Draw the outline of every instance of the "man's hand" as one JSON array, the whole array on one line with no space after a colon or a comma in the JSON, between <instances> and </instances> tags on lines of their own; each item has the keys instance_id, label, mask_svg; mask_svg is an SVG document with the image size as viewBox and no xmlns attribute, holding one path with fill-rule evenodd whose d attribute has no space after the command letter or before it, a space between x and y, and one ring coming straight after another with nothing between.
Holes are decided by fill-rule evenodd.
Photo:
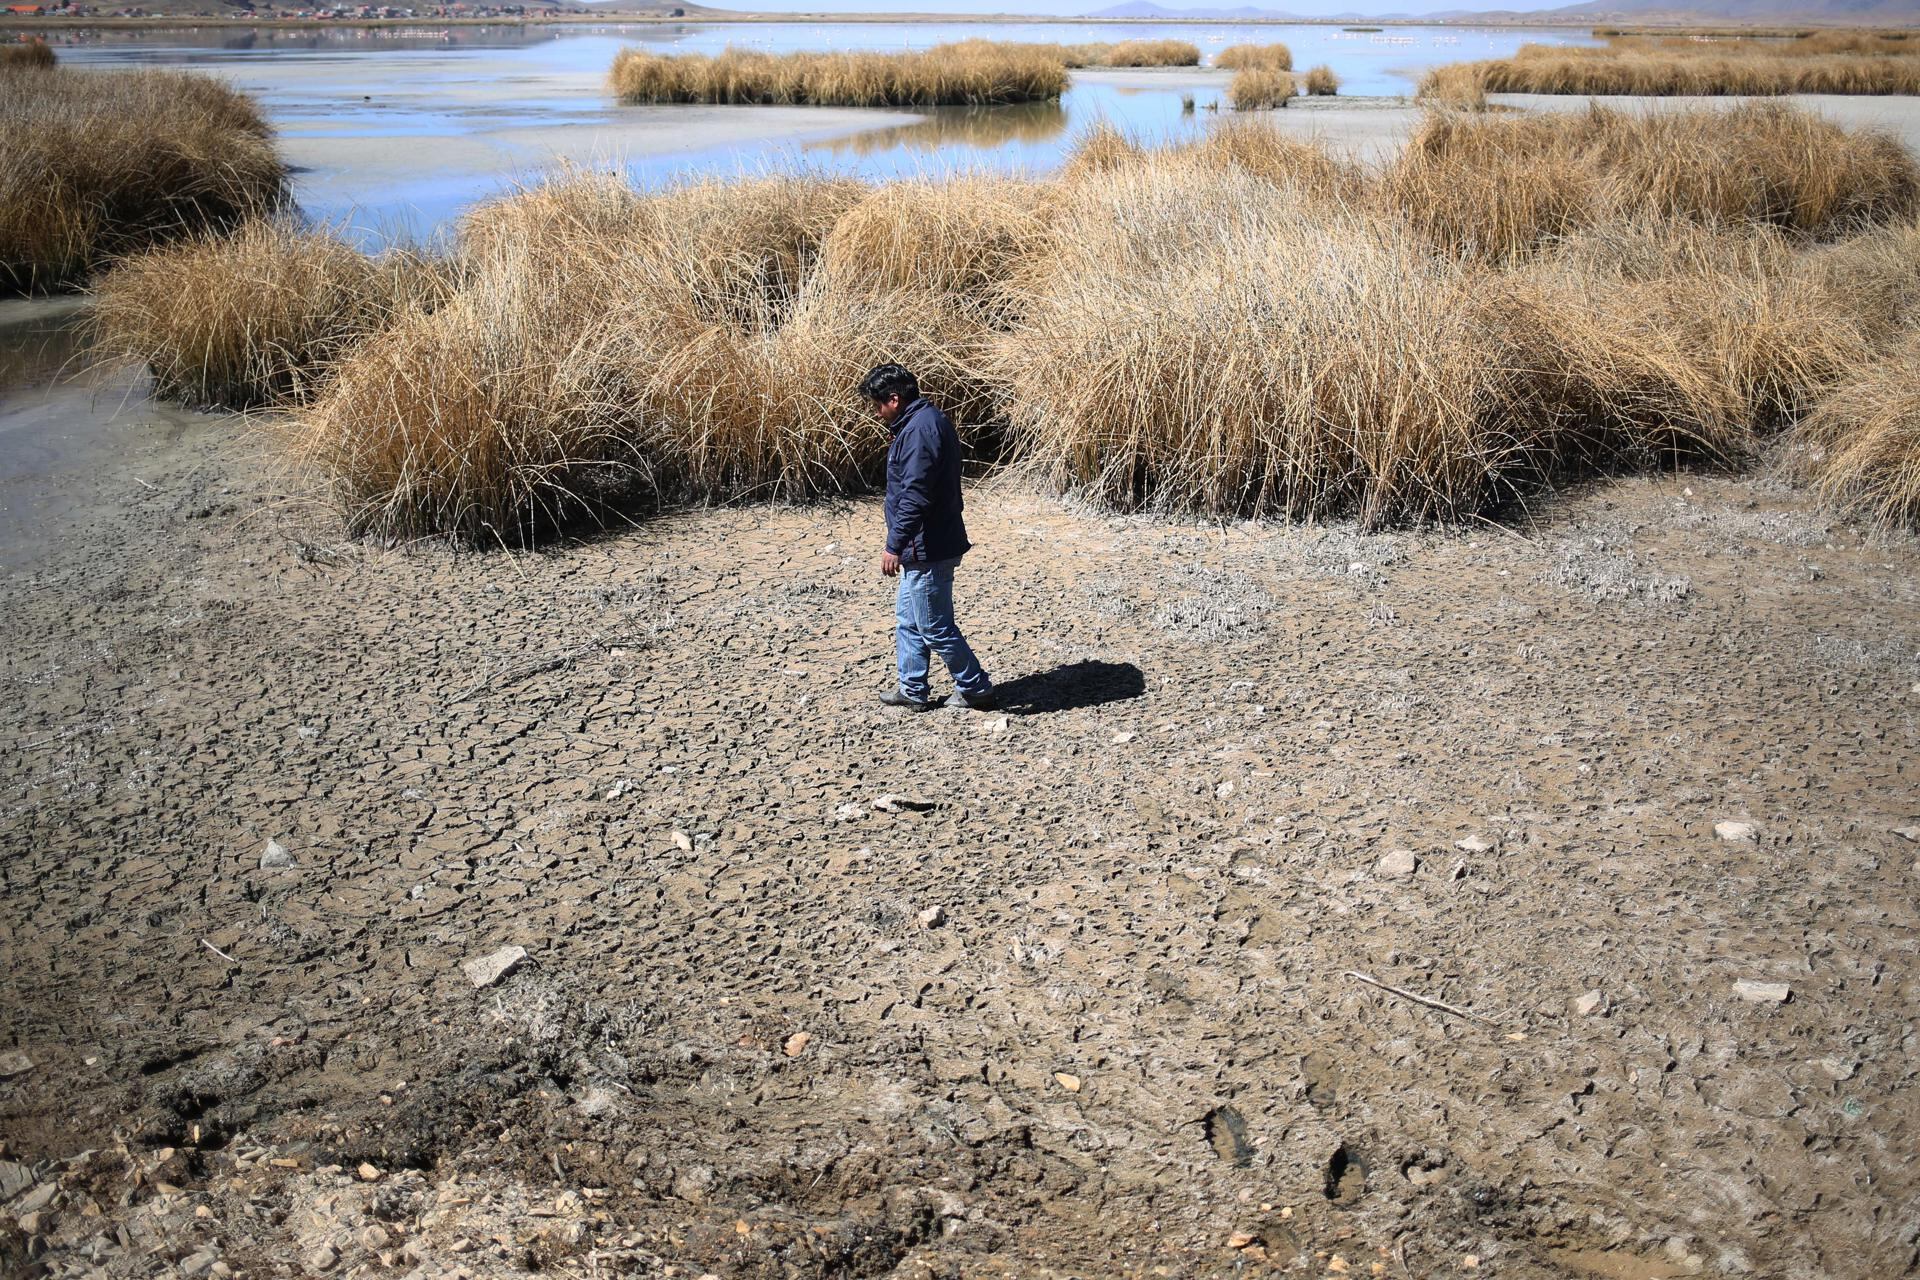
<instances>
[{"instance_id":1,"label":"man's hand","mask_svg":"<svg viewBox=\"0 0 1920 1280\"><path fill-rule=\"evenodd\" d=\"M880 570L883 576L888 577L898 576L901 564L899 557L890 551L884 551L880 563Z\"/></svg>"}]
</instances>

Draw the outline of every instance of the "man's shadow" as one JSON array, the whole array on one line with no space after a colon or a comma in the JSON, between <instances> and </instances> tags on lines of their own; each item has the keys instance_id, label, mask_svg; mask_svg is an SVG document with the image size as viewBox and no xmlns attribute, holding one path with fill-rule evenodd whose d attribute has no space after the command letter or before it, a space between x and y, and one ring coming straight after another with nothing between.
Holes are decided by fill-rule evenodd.
<instances>
[{"instance_id":1,"label":"man's shadow","mask_svg":"<svg viewBox=\"0 0 1920 1280\"><path fill-rule=\"evenodd\" d=\"M1146 688L1144 673L1132 663L1113 663L1088 660L1064 665L1049 671L1027 675L996 685L995 692L1001 708L1010 715L1027 716L1092 707L1141 696Z\"/></svg>"}]
</instances>

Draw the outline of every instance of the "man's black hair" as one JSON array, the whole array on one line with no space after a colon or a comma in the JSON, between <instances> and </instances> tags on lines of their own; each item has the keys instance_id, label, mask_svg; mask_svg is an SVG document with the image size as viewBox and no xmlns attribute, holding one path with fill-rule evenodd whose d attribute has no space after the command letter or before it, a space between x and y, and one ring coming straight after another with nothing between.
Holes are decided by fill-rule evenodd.
<instances>
[{"instance_id":1,"label":"man's black hair","mask_svg":"<svg viewBox=\"0 0 1920 1280\"><path fill-rule=\"evenodd\" d=\"M882 402L897 394L904 405L910 403L920 395L917 380L914 374L899 364L890 363L877 366L864 377L859 385L859 393L868 400Z\"/></svg>"}]
</instances>

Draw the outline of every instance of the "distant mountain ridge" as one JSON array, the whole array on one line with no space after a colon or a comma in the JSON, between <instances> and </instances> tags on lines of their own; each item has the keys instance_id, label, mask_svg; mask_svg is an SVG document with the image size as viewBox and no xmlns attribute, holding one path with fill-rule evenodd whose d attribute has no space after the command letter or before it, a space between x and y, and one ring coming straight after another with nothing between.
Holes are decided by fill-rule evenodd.
<instances>
[{"instance_id":1,"label":"distant mountain ridge","mask_svg":"<svg viewBox=\"0 0 1920 1280\"><path fill-rule=\"evenodd\" d=\"M1402 12L1344 13L1307 17L1286 11L1252 6L1172 8L1147 0L1128 0L1083 15L1089 18L1153 21L1210 20L1281 21L1361 21L1370 20L1465 21L1520 21L1535 25L1563 21L1575 24L1616 20L1640 22L1850 22L1909 26L1920 25L1920 11L1912 0L1697 0L1692 4L1671 0L1588 0L1584 3L1534 10L1493 9L1489 10L1456 9L1416 15Z\"/></svg>"}]
</instances>

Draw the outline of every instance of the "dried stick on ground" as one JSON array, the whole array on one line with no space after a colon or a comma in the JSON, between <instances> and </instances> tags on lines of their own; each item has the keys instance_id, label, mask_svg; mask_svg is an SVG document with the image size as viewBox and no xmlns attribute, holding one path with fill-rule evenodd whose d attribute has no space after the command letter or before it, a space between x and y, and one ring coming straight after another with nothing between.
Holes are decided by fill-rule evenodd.
<instances>
[{"instance_id":1,"label":"dried stick on ground","mask_svg":"<svg viewBox=\"0 0 1920 1280\"><path fill-rule=\"evenodd\" d=\"M1497 1021L1458 1007L1428 998L1407 990L1387 984L1366 974L1355 971L1348 971L1346 976L1427 1007L1492 1026L1501 1026Z\"/></svg>"}]
</instances>

